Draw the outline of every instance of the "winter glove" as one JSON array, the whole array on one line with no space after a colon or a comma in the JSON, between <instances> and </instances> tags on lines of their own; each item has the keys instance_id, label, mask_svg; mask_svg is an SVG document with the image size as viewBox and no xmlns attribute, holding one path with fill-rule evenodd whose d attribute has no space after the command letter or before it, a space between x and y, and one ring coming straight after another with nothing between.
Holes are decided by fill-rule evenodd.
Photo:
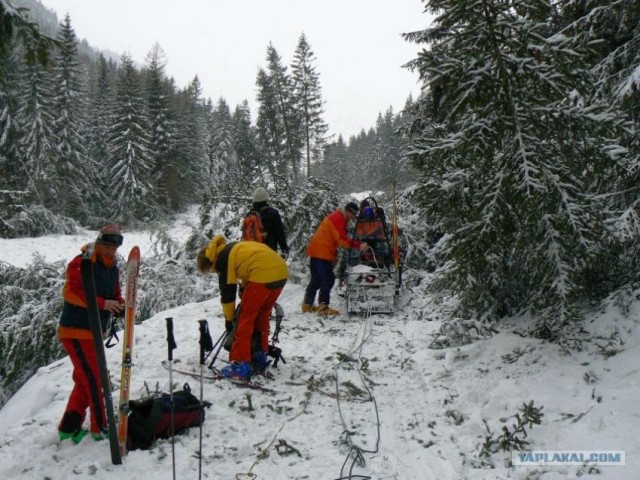
<instances>
[{"instance_id":1,"label":"winter glove","mask_svg":"<svg viewBox=\"0 0 640 480\"><path fill-rule=\"evenodd\" d=\"M232 332L233 328L233 321L225 320L225 327L226 331L228 334Z\"/></svg>"}]
</instances>

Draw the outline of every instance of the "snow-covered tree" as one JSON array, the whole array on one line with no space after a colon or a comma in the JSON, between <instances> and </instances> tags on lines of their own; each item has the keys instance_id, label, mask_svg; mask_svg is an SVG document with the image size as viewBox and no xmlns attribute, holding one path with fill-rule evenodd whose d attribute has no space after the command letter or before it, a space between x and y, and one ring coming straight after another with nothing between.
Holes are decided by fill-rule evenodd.
<instances>
[{"instance_id":1,"label":"snow-covered tree","mask_svg":"<svg viewBox=\"0 0 640 480\"><path fill-rule=\"evenodd\" d=\"M343 166L347 164L348 152L348 147L342 135L339 135L337 140L325 146L322 161L311 165L311 175L315 177L328 179L333 182L337 191L344 192L350 190L349 184L349 180L338 172L343 172Z\"/></svg>"},{"instance_id":2,"label":"snow-covered tree","mask_svg":"<svg viewBox=\"0 0 640 480\"><path fill-rule=\"evenodd\" d=\"M0 92L0 189L7 190L23 189L26 184L24 172L17 147L19 133L16 127L14 119L15 115L18 84L16 58L8 52L4 55L0 55ZM2 217L7 217L7 212L3 212Z\"/></svg>"},{"instance_id":3,"label":"snow-covered tree","mask_svg":"<svg viewBox=\"0 0 640 480\"><path fill-rule=\"evenodd\" d=\"M176 183L175 179L179 176L179 167L176 163L175 151L176 147L174 125L171 119L172 115L168 97L171 91L165 80L164 70L166 63L165 55L160 45L156 43L147 56L146 94L149 122L152 164L157 166L157 171L153 178L157 181L160 191L155 193L162 204L164 202L169 210L177 210L175 195Z\"/></svg>"},{"instance_id":4,"label":"snow-covered tree","mask_svg":"<svg viewBox=\"0 0 640 480\"><path fill-rule=\"evenodd\" d=\"M62 288L64 267L63 261L53 265L46 265L41 258L37 258L26 268L17 268L0 261L0 317L2 321L2 331L0 340L0 406L42 366L62 357L62 348L56 333L56 323L51 320L57 318L62 310L62 299L60 293Z\"/></svg>"},{"instance_id":5,"label":"snow-covered tree","mask_svg":"<svg viewBox=\"0 0 640 480\"><path fill-rule=\"evenodd\" d=\"M127 223L147 218L152 215L155 202L155 193L151 183L152 174L156 166L152 164L150 148L149 123L137 72L129 55L124 54L121 59L114 110L114 121L110 131L108 152L109 158L109 194L111 205L111 217L118 222Z\"/></svg>"},{"instance_id":6,"label":"snow-covered tree","mask_svg":"<svg viewBox=\"0 0 640 480\"><path fill-rule=\"evenodd\" d=\"M256 130L251 121L251 114L248 102L246 100L239 105L237 105L232 116L232 125L233 145L236 153L239 172L240 182L244 185L252 184L257 179L263 185L267 184L266 177L268 170L262 161L262 156L259 151Z\"/></svg>"},{"instance_id":7,"label":"snow-covered tree","mask_svg":"<svg viewBox=\"0 0 640 480\"><path fill-rule=\"evenodd\" d=\"M626 139L620 136L630 150L628 167L621 171L613 171L608 183L619 193L608 196L611 215L616 220L610 222L609 234L613 240L608 241L609 248L603 250L597 265L586 273L585 282L593 286L591 290L593 295L603 295L617 288L624 292L627 286L638 282L640 269L640 215L638 209L638 186L640 182L640 171L637 167L640 156L640 80L640 9L636 0L601 2L590 1L562 3L554 18L554 26L562 35L579 39L582 44L588 47L587 55L595 79L593 96L600 101L613 105L621 110L634 127Z\"/></svg>"},{"instance_id":8,"label":"snow-covered tree","mask_svg":"<svg viewBox=\"0 0 640 480\"><path fill-rule=\"evenodd\" d=\"M231 112L228 105L224 99L221 97L215 107L210 106L208 110L210 111L209 140L208 153L209 151L209 175L211 187L227 193L236 191L241 186L238 160L233 143L233 138Z\"/></svg>"},{"instance_id":9,"label":"snow-covered tree","mask_svg":"<svg viewBox=\"0 0 640 480\"><path fill-rule=\"evenodd\" d=\"M37 59L38 44L27 43L27 48L33 53L27 55L26 61L20 74L21 91L18 99L19 108L16 114L16 120L18 127L23 133L20 139L19 148L27 180L27 188L35 201L46 207L54 205L59 180L53 160L55 156L54 116L53 111L51 87L51 76L45 65Z\"/></svg>"},{"instance_id":10,"label":"snow-covered tree","mask_svg":"<svg viewBox=\"0 0 640 480\"><path fill-rule=\"evenodd\" d=\"M101 53L93 64L89 74L89 93L86 105L88 109L85 113L87 133L87 155L89 159L87 166L91 171L91 176L96 186L95 193L88 198L91 212L98 216L95 226L100 226L99 216L106 216L109 203L108 197L110 177L107 173L109 169L109 145L110 128L113 123L114 113L113 109L114 101L114 87L117 69L115 64L106 60Z\"/></svg>"},{"instance_id":11,"label":"snow-covered tree","mask_svg":"<svg viewBox=\"0 0 640 480\"><path fill-rule=\"evenodd\" d=\"M77 40L68 14L63 21L58 37L59 47L54 72L54 93L53 104L55 145L54 154L57 177L60 183L57 187L57 211L78 219L86 217L88 210L86 203L92 196L90 193L95 191L95 183L93 179L93 171L88 163L84 139L85 130L82 115L82 102L85 97L81 87L79 66L77 58Z\"/></svg>"},{"instance_id":12,"label":"snow-covered tree","mask_svg":"<svg viewBox=\"0 0 640 480\"><path fill-rule=\"evenodd\" d=\"M398 117L394 114L391 106L384 114L380 114L376 123L376 134L374 151L371 160L376 171L375 178L379 187L389 189L392 184L396 181L404 168L403 148L402 137L396 133L398 126Z\"/></svg>"},{"instance_id":13,"label":"snow-covered tree","mask_svg":"<svg viewBox=\"0 0 640 480\"><path fill-rule=\"evenodd\" d=\"M272 173L275 183L287 186L290 182L290 177L294 178L292 183L297 184L300 171L300 155L302 144L298 119L293 101L293 93L291 79L286 66L282 64L282 59L273 45L269 44L267 51L267 68L259 70L256 83L258 88L257 98L259 103L258 116L256 123L258 133L261 143L266 147L272 166Z\"/></svg>"},{"instance_id":14,"label":"snow-covered tree","mask_svg":"<svg viewBox=\"0 0 640 480\"><path fill-rule=\"evenodd\" d=\"M173 193L177 202L176 207L180 208L193 203L194 198L198 198L209 188L207 175L208 165L207 147L209 140L207 104L202 95L202 87L199 79L196 75L187 88L174 95L172 108L176 116L175 124L180 127L176 129L174 161L177 168Z\"/></svg>"},{"instance_id":15,"label":"snow-covered tree","mask_svg":"<svg viewBox=\"0 0 640 480\"><path fill-rule=\"evenodd\" d=\"M436 19L430 29L406 35L409 40L431 44L411 63L428 87L428 94L416 102L410 133L410 153L421 172L420 191L423 209L444 234L450 261L442 274L442 285L460 292L463 314L493 319L526 308L534 309L552 330L576 316L576 301L580 298L582 274L598 256L606 229L606 207L603 203L611 173L624 169L626 149L618 143L624 132L620 115L607 102L590 98L594 82L585 59L586 50L578 39L550 30L551 4L542 0L507 2L492 0L432 0L425 3Z\"/></svg>"},{"instance_id":16,"label":"snow-covered tree","mask_svg":"<svg viewBox=\"0 0 640 480\"><path fill-rule=\"evenodd\" d=\"M304 155L306 159L306 171L309 176L311 162L320 159L325 144L328 127L322 116L323 112L323 104L320 81L320 76L315 67L315 56L303 32L300 37L294 55L294 60L292 64L292 74L293 100L296 112L299 117L300 128L304 144Z\"/></svg>"}]
</instances>

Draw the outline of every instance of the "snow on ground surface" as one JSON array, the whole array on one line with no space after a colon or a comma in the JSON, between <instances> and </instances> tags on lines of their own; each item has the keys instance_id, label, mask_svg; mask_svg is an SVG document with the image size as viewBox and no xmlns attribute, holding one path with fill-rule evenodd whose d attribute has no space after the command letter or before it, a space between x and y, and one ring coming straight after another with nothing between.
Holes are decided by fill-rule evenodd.
<instances>
[{"instance_id":1,"label":"snow on ground surface","mask_svg":"<svg viewBox=\"0 0 640 480\"><path fill-rule=\"evenodd\" d=\"M443 300L404 293L401 305L394 315L323 318L299 312L304 285L288 283L279 301L286 313L280 343L286 363L273 370L274 380L264 380L276 393L242 389L225 381L205 381L203 398L210 403L203 429L202 479L282 479L471 480L488 479L547 480L576 479L603 480L639 479L640 332L638 326L639 303L634 304L627 318L613 307L586 320L585 328L603 339L588 343L583 351L565 351L556 345L514 334L528 319L511 319L498 326L500 333L458 348L430 349L429 345L445 319ZM0 478L33 480L173 478L171 440L159 440L150 451L130 451L122 466L111 465L108 443L85 437L81 443L59 442L56 429L71 389L71 365L67 357L41 369L0 409ZM185 305L161 313L136 326L131 398L144 398L147 389L169 391L169 373L161 364L167 357L165 318L173 317L177 348L174 352L175 367L200 373L198 320L207 319L214 342L222 333L224 323L217 297L205 302ZM482 466L478 454L489 431L497 438L503 426L510 427L520 406L531 401L543 408L542 424L527 429L528 450L563 451L625 451L625 466L510 466L511 454L500 452L490 457L495 467ZM199 478L199 428L175 438L176 479ZM2 256L18 260L27 254L29 239L3 241ZM85 237L57 237L54 251L71 259ZM119 347L106 350L117 402L121 351ZM196 379L173 372L176 388L188 381L197 397L201 387ZM600 354L617 346L606 341L616 330L625 342L612 357ZM333 305L344 310L343 300L336 296ZM223 350L218 361L221 367L228 356ZM94 232L87 233L86 240L94 239Z\"/></svg>"}]
</instances>

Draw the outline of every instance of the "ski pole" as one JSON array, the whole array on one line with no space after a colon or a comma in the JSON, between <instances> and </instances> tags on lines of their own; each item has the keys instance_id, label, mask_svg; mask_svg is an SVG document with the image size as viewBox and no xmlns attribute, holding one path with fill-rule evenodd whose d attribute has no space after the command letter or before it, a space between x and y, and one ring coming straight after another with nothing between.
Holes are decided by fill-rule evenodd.
<instances>
[{"instance_id":1,"label":"ski pole","mask_svg":"<svg viewBox=\"0 0 640 480\"><path fill-rule=\"evenodd\" d=\"M213 346L211 351L207 353L205 357L205 361L207 361L209 357L214 351L216 352L208 368L211 368L212 365L218 352L224 344L227 334L226 329L221 336L218 339ZM219 347L217 351L216 350L217 347Z\"/></svg>"},{"instance_id":2,"label":"ski pole","mask_svg":"<svg viewBox=\"0 0 640 480\"><path fill-rule=\"evenodd\" d=\"M171 431L172 461L173 479L176 480L175 459L175 435L174 410L173 387L172 377L173 355L173 349L177 348L173 333L173 319L169 316L166 320L167 338L169 370L170 393L171 415L170 414L171 423L170 427Z\"/></svg>"},{"instance_id":3,"label":"ski pole","mask_svg":"<svg viewBox=\"0 0 640 480\"><path fill-rule=\"evenodd\" d=\"M284 311L282 307L277 303L275 303L274 308L275 312L276 324L274 332L272 336L271 340L274 344L279 342L279 335L281 328L281 323L284 317Z\"/></svg>"},{"instance_id":4,"label":"ski pole","mask_svg":"<svg viewBox=\"0 0 640 480\"><path fill-rule=\"evenodd\" d=\"M204 415L203 390L204 376L203 371L205 360L205 351L209 351L213 350L213 343L208 328L207 320L199 320L200 328L199 326L200 338L199 342L200 346L200 420L199 443L199 479L202 479L202 438Z\"/></svg>"},{"instance_id":5,"label":"ski pole","mask_svg":"<svg viewBox=\"0 0 640 480\"><path fill-rule=\"evenodd\" d=\"M215 349L215 353L214 353L211 361L208 366L209 369L212 369L215 362L223 346L228 335L228 333L225 328L225 330L220 337L216 342L212 349L212 353Z\"/></svg>"}]
</instances>

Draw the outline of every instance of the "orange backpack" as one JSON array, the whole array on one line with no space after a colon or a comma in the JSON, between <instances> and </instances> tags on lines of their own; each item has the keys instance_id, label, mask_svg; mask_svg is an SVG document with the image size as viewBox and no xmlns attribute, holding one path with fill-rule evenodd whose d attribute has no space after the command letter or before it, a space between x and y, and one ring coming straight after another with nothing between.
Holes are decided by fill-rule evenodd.
<instances>
[{"instance_id":1,"label":"orange backpack","mask_svg":"<svg viewBox=\"0 0 640 480\"><path fill-rule=\"evenodd\" d=\"M251 210L244 219L241 227L242 235L242 240L247 240L262 243L265 241L267 234L264 228L259 212Z\"/></svg>"}]
</instances>

